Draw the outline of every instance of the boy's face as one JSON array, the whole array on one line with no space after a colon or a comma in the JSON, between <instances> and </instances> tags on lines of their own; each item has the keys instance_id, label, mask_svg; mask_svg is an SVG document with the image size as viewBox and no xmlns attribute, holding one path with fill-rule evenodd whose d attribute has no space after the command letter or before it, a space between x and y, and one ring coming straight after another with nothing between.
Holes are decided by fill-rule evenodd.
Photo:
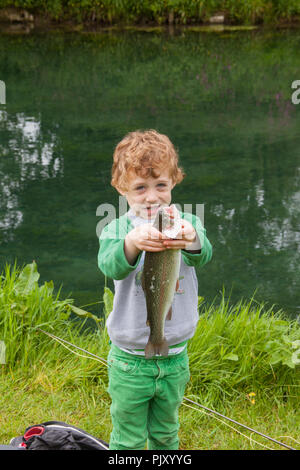
<instances>
[{"instance_id":1,"label":"boy's face","mask_svg":"<svg viewBox=\"0 0 300 470\"><path fill-rule=\"evenodd\" d=\"M149 177L145 178L139 176L134 173L130 173L129 178L127 191L118 191L124 196L125 196L130 207L134 211L136 215L146 219L153 219L159 207L170 205L171 201L171 191L175 185L170 177L168 168L164 170L162 170L158 178Z\"/></svg>"}]
</instances>

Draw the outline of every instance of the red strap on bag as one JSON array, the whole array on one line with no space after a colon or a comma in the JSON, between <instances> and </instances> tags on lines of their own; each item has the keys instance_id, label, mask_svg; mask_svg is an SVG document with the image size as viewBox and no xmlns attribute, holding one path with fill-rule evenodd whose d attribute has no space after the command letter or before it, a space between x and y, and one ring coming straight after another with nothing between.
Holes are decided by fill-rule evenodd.
<instances>
[{"instance_id":1,"label":"red strap on bag","mask_svg":"<svg viewBox=\"0 0 300 470\"><path fill-rule=\"evenodd\" d=\"M42 426L34 426L32 427L26 431L24 435L24 439L27 441L30 437L34 436L38 436L43 434L44 432L44 427Z\"/></svg>"}]
</instances>

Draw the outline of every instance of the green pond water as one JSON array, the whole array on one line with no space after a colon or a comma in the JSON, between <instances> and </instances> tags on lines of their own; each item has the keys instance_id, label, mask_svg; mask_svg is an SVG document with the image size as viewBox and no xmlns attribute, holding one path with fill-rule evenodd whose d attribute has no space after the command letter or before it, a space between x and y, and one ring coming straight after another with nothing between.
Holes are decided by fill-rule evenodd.
<instances>
[{"instance_id":1,"label":"green pond water","mask_svg":"<svg viewBox=\"0 0 300 470\"><path fill-rule=\"evenodd\" d=\"M118 216L119 195L110 185L113 148L129 130L153 128L169 136L177 148L186 177L173 191L173 203L190 204L195 214L196 204L204 204L204 223L214 250L212 261L198 272L199 294L209 301L220 297L223 287L233 303L241 298L250 299L255 291L255 299L282 307L294 319L300 314L300 223L300 106L292 102L292 82L300 78L300 30L228 30L213 33L184 29L171 33L160 29L152 31L44 32L16 33L0 31L0 79L6 86L5 104L0 104L0 271L6 262L22 264L36 261L42 282L52 280L57 288L63 283L62 296L71 295L79 306L95 303L86 309L100 313L105 278L97 266L98 241L95 228L102 219L96 213L98 207L105 202L114 205ZM107 279L107 285L113 287L112 281Z\"/></svg>"}]
</instances>

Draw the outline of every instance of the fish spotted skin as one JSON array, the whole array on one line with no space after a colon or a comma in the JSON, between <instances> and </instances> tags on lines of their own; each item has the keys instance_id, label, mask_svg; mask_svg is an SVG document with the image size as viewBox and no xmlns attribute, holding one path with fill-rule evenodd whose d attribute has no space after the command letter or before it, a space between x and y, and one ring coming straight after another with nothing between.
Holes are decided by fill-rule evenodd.
<instances>
[{"instance_id":1,"label":"fish spotted skin","mask_svg":"<svg viewBox=\"0 0 300 470\"><path fill-rule=\"evenodd\" d=\"M149 358L155 355L159 355L168 356L169 348L164 335L164 327L166 319L171 319L171 307L173 300L179 275L180 264L181 260L181 249L167 249L159 252L154 252L146 251L145 256L142 278L142 285L145 294L147 310L147 323L150 328L150 334L148 342L145 349L145 357Z\"/></svg>"}]
</instances>

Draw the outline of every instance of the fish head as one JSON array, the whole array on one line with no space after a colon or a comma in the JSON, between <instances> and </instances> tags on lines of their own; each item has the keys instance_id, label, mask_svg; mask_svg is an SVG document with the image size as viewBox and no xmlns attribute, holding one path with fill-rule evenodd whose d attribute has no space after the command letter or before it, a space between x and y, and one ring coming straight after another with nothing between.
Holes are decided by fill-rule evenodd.
<instances>
[{"instance_id":1,"label":"fish head","mask_svg":"<svg viewBox=\"0 0 300 470\"><path fill-rule=\"evenodd\" d=\"M180 216L179 212L174 204L170 206L163 206L158 209L155 219L152 225L158 230L162 233L170 238L176 238L177 235L181 228L180 220Z\"/></svg>"}]
</instances>

